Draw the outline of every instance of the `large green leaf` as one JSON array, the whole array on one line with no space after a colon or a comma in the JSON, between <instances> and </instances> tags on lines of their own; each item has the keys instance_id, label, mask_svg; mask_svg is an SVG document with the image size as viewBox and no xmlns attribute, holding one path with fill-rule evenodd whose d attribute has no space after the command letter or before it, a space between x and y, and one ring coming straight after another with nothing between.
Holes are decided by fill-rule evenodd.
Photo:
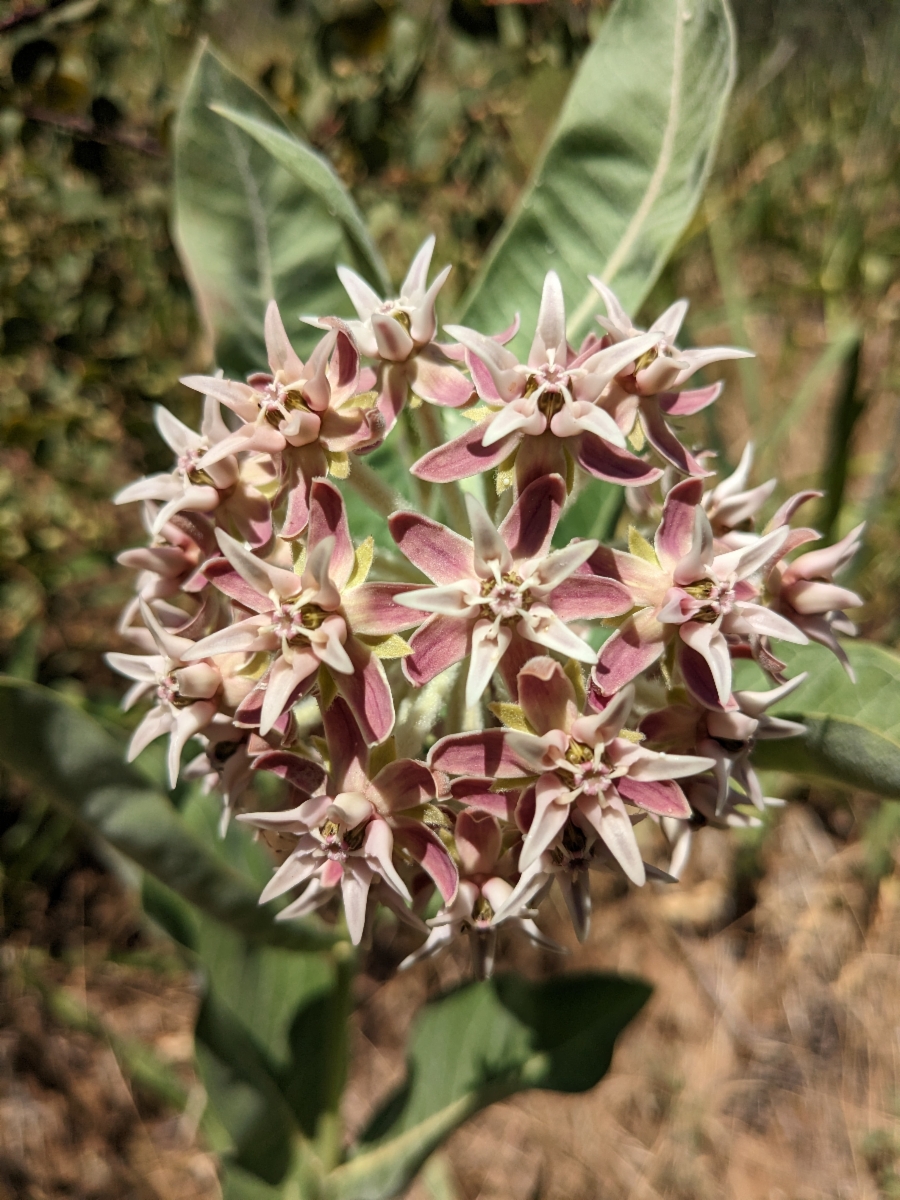
<instances>
[{"instance_id":1,"label":"large green leaf","mask_svg":"<svg viewBox=\"0 0 900 1200\"><path fill-rule=\"evenodd\" d=\"M266 368L262 322L267 301L278 299L287 329L303 354L320 335L297 321L301 314L353 314L334 269L339 262L353 267L377 288L386 286L385 271L350 197L328 163L295 139L263 98L228 69L208 47L200 49L175 125L175 183L174 232L200 309L214 342L217 361L227 372L239 375Z\"/></svg>"},{"instance_id":2,"label":"large green leaf","mask_svg":"<svg viewBox=\"0 0 900 1200\"><path fill-rule=\"evenodd\" d=\"M317 950L333 944L335 937L314 923L295 922L275 923L272 906L259 907L257 886L218 854L215 842L196 835L162 793L158 792L136 768L125 764L123 746L88 715L52 690L9 677L0 679L0 762L26 779L68 815L103 838L177 894L245 938L296 950Z\"/></svg>"},{"instance_id":3,"label":"large green leaf","mask_svg":"<svg viewBox=\"0 0 900 1200\"><path fill-rule=\"evenodd\" d=\"M560 274L569 306L569 337L576 342L592 327L592 315L604 309L585 276L594 272L612 286L629 312L638 309L695 209L710 168L735 68L733 31L726 0L617 0L580 68L530 184L496 240L463 305L463 321L487 332L503 328L517 308L523 317L519 349L533 334L544 274L552 267Z\"/></svg>"},{"instance_id":4,"label":"large green leaf","mask_svg":"<svg viewBox=\"0 0 900 1200\"><path fill-rule=\"evenodd\" d=\"M427 1157L461 1123L487 1105L529 1087L579 1092L594 1086L608 1070L616 1037L646 1002L651 989L644 983L607 974L567 975L536 984L512 975L467 985L427 1005L418 1018L410 1044L407 1083L374 1118L355 1157L325 1178L325 1195L331 1200L387 1200L403 1191Z\"/></svg>"},{"instance_id":5,"label":"large green leaf","mask_svg":"<svg viewBox=\"0 0 900 1200\"><path fill-rule=\"evenodd\" d=\"M796 692L769 710L776 715L802 722L807 727L804 737L758 743L753 760L761 768L782 770L870 791L890 798L900 798L900 657L886 648L864 641L850 641L844 644L858 682L852 682L834 656L819 645L797 647L779 644L779 655L786 660L789 677L808 670L810 678ZM759 686L759 680L753 680L754 668L748 663L737 675L739 686Z\"/></svg>"}]
</instances>

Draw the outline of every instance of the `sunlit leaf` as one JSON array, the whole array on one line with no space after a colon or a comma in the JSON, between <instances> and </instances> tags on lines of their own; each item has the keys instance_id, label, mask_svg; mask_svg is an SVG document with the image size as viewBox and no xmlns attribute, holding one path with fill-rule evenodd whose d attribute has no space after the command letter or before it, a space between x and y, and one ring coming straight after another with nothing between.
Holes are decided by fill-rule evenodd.
<instances>
[{"instance_id":1,"label":"sunlit leaf","mask_svg":"<svg viewBox=\"0 0 900 1200\"><path fill-rule=\"evenodd\" d=\"M308 351L321 334L299 322L300 315L354 315L334 268L346 262L379 289L385 286L384 270L350 197L327 162L297 140L261 96L227 68L207 46L197 56L175 126L175 235L200 309L213 340L218 364L237 377L266 367L262 322L266 305L273 296L279 302L287 329L301 353Z\"/></svg>"},{"instance_id":2,"label":"sunlit leaf","mask_svg":"<svg viewBox=\"0 0 900 1200\"><path fill-rule=\"evenodd\" d=\"M198 909L250 940L301 950L322 949L335 940L328 932L312 923L296 922L275 923L271 906L259 908L257 887L216 852L214 843L196 835L163 794L155 790L138 770L124 762L124 747L89 716L49 689L5 677L0 680L0 762L32 784L56 806L108 842Z\"/></svg>"},{"instance_id":3,"label":"sunlit leaf","mask_svg":"<svg viewBox=\"0 0 900 1200\"><path fill-rule=\"evenodd\" d=\"M645 983L609 975L586 974L562 976L535 985L513 974L465 986L427 1005L418 1017L410 1043L407 1082L376 1115L362 1139L358 1155L326 1178L325 1195L331 1200L386 1200L401 1193L428 1156L454 1129L485 1106L529 1087L579 1093L595 1085L608 1070L616 1037L646 1002L651 990Z\"/></svg>"},{"instance_id":4,"label":"sunlit leaf","mask_svg":"<svg viewBox=\"0 0 900 1200\"><path fill-rule=\"evenodd\" d=\"M753 758L759 767L786 771L870 791L887 797L900 798L900 657L888 649L865 641L849 641L844 644L858 681L853 684L834 656L821 646L794 647L779 643L778 654L787 661L789 677L808 670L810 678L794 693L768 711L774 714L804 723L808 732L801 738L759 742ZM752 665L742 664L736 680L741 687L765 687Z\"/></svg>"},{"instance_id":5,"label":"sunlit leaf","mask_svg":"<svg viewBox=\"0 0 900 1200\"><path fill-rule=\"evenodd\" d=\"M587 281L588 271L605 279L631 313L638 309L698 204L711 165L735 69L733 29L725 0L616 0L581 65L530 185L496 240L463 305L463 321L487 331L503 328L517 309L523 317L517 348L525 347L533 331L545 272L552 267L560 274L568 305L570 339L577 343L593 325L593 314L603 311L602 303Z\"/></svg>"}]
</instances>

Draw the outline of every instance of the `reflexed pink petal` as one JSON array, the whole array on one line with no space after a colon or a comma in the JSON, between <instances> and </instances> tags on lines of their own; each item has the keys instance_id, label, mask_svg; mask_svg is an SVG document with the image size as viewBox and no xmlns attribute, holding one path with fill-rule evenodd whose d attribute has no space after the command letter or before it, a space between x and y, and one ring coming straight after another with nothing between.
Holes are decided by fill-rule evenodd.
<instances>
[{"instance_id":1,"label":"reflexed pink petal","mask_svg":"<svg viewBox=\"0 0 900 1200\"><path fill-rule=\"evenodd\" d=\"M300 536L307 527L309 522L309 481L301 479L288 491L285 501L285 515L280 534L283 539L290 540Z\"/></svg>"},{"instance_id":2,"label":"reflexed pink petal","mask_svg":"<svg viewBox=\"0 0 900 1200\"><path fill-rule=\"evenodd\" d=\"M296 753L279 750L271 750L254 757L251 765L253 770L264 770L288 781L292 786L300 791L311 795L317 791L325 780L325 770L321 765Z\"/></svg>"},{"instance_id":3,"label":"reflexed pink petal","mask_svg":"<svg viewBox=\"0 0 900 1200\"><path fill-rule=\"evenodd\" d=\"M299 856L291 855L275 872L261 893L259 899L259 903L263 904L282 895L287 891L303 883L321 867L321 859L308 855Z\"/></svg>"},{"instance_id":4,"label":"reflexed pink petal","mask_svg":"<svg viewBox=\"0 0 900 1200\"><path fill-rule=\"evenodd\" d=\"M340 881L346 921L352 944L359 945L363 935L368 897L372 876L371 870L365 863L355 860L352 864L348 863L347 868L343 873Z\"/></svg>"},{"instance_id":5,"label":"reflexed pink petal","mask_svg":"<svg viewBox=\"0 0 900 1200\"><path fill-rule=\"evenodd\" d=\"M456 895L459 879L458 871L446 848L435 833L421 823L407 818L394 818L394 834L396 844L406 849L431 877L436 885L445 903L451 904Z\"/></svg>"},{"instance_id":6,"label":"reflexed pink petal","mask_svg":"<svg viewBox=\"0 0 900 1200\"><path fill-rule=\"evenodd\" d=\"M462 479L494 468L506 459L522 438L521 434L511 434L507 439L485 448L482 439L490 423L486 420L444 445L431 451L418 460L410 469L410 473L429 482L442 483Z\"/></svg>"},{"instance_id":7,"label":"reflexed pink petal","mask_svg":"<svg viewBox=\"0 0 900 1200\"><path fill-rule=\"evenodd\" d=\"M379 393L376 407L383 418L385 435L392 430L407 400L409 387L409 376L408 363L381 362L377 384Z\"/></svg>"},{"instance_id":8,"label":"reflexed pink petal","mask_svg":"<svg viewBox=\"0 0 900 1200\"><path fill-rule=\"evenodd\" d=\"M481 358L476 354L469 352L461 345L454 348L462 353L463 359L468 367L478 395L481 399L492 405L499 405L503 403L495 385L492 374Z\"/></svg>"},{"instance_id":9,"label":"reflexed pink petal","mask_svg":"<svg viewBox=\"0 0 900 1200\"><path fill-rule=\"evenodd\" d=\"M664 646L664 630L650 609L643 609L628 618L602 646L592 677L603 695L612 695L653 664L661 656Z\"/></svg>"},{"instance_id":10,"label":"reflexed pink petal","mask_svg":"<svg viewBox=\"0 0 900 1200\"><path fill-rule=\"evenodd\" d=\"M323 714L323 725L329 753L331 771L330 775L331 791L335 794L350 790L362 790L367 779L369 752L362 734L353 714L345 701L340 697L336 697Z\"/></svg>"},{"instance_id":11,"label":"reflexed pink petal","mask_svg":"<svg viewBox=\"0 0 900 1200\"><path fill-rule=\"evenodd\" d=\"M473 622L466 618L457 618L435 613L419 627L409 640L413 653L402 659L402 671L414 686L420 687L455 663L466 657L469 652L470 636Z\"/></svg>"},{"instance_id":12,"label":"reflexed pink petal","mask_svg":"<svg viewBox=\"0 0 900 1200\"><path fill-rule=\"evenodd\" d=\"M310 490L310 510L308 544L310 555L317 545L329 537L333 537L335 542L328 573L338 590L342 592L353 569L355 558L343 499L338 489L332 484L323 479L315 479Z\"/></svg>"},{"instance_id":13,"label":"reflexed pink petal","mask_svg":"<svg viewBox=\"0 0 900 1200\"><path fill-rule=\"evenodd\" d=\"M489 729L483 731L450 735L437 742L428 754L429 765L435 770L439 770L451 775L482 776L495 780L501 778L509 779L532 773L507 744L505 731L501 729Z\"/></svg>"},{"instance_id":14,"label":"reflexed pink petal","mask_svg":"<svg viewBox=\"0 0 900 1200\"><path fill-rule=\"evenodd\" d=\"M687 479L673 487L666 496L661 522L655 537L655 547L661 566L670 572L689 553L692 547L695 529L695 514L702 497L703 485L700 479Z\"/></svg>"},{"instance_id":15,"label":"reflexed pink petal","mask_svg":"<svg viewBox=\"0 0 900 1200\"><path fill-rule=\"evenodd\" d=\"M626 587L612 579L600 576L575 573L556 587L550 595L548 602L556 614L564 621L605 618L622 615L628 611L634 604L631 594Z\"/></svg>"},{"instance_id":16,"label":"reflexed pink petal","mask_svg":"<svg viewBox=\"0 0 900 1200\"><path fill-rule=\"evenodd\" d=\"M530 485L548 477L559 476L565 479L569 473L567 466L566 446L570 445L548 431L538 436L525 436L522 440L515 461L517 491L521 493Z\"/></svg>"},{"instance_id":17,"label":"reflexed pink petal","mask_svg":"<svg viewBox=\"0 0 900 1200\"><path fill-rule=\"evenodd\" d=\"M577 806L594 827L629 879L639 887L646 882L646 874L631 822L620 800L610 801L602 809L599 803L582 796Z\"/></svg>"},{"instance_id":18,"label":"reflexed pink petal","mask_svg":"<svg viewBox=\"0 0 900 1200\"><path fill-rule=\"evenodd\" d=\"M705 707L715 710L722 708L717 686L708 663L706 659L679 639L677 646L677 659L683 680L690 693Z\"/></svg>"},{"instance_id":19,"label":"reflexed pink petal","mask_svg":"<svg viewBox=\"0 0 900 1200\"><path fill-rule=\"evenodd\" d=\"M730 697L732 675L730 654L726 640L715 624L699 622L689 622L679 627L679 634L682 641L704 658L710 669L715 684L719 702L724 705Z\"/></svg>"},{"instance_id":20,"label":"reflexed pink petal","mask_svg":"<svg viewBox=\"0 0 900 1200\"><path fill-rule=\"evenodd\" d=\"M574 689L560 664L548 656L539 656L530 660L518 675L518 685L519 701L527 719L536 733L542 735L554 729L567 730L577 713Z\"/></svg>"},{"instance_id":21,"label":"reflexed pink petal","mask_svg":"<svg viewBox=\"0 0 900 1200\"><path fill-rule=\"evenodd\" d=\"M724 384L720 381L710 386L699 389L661 393L656 398L661 410L671 417L678 417L689 416L706 408L718 398L723 389Z\"/></svg>"},{"instance_id":22,"label":"reflexed pink petal","mask_svg":"<svg viewBox=\"0 0 900 1200\"><path fill-rule=\"evenodd\" d=\"M509 547L514 559L520 561L543 556L548 552L566 497L565 483L559 475L549 475L530 484L522 490L500 527L499 532L505 542Z\"/></svg>"},{"instance_id":23,"label":"reflexed pink petal","mask_svg":"<svg viewBox=\"0 0 900 1200\"><path fill-rule=\"evenodd\" d=\"M576 459L583 469L595 477L624 486L643 486L656 481L663 474L660 469L652 466L629 452L612 446L591 433L585 433L580 438L572 439L569 445Z\"/></svg>"},{"instance_id":24,"label":"reflexed pink petal","mask_svg":"<svg viewBox=\"0 0 900 1200\"><path fill-rule=\"evenodd\" d=\"M715 548L713 532L706 512L698 505L694 510L694 531L690 550L675 566L672 574L675 585L685 586L715 575Z\"/></svg>"},{"instance_id":25,"label":"reflexed pink petal","mask_svg":"<svg viewBox=\"0 0 900 1200\"><path fill-rule=\"evenodd\" d=\"M659 454L684 474L697 477L707 477L715 473L705 468L682 444L662 416L656 398L642 398L641 409L642 424L650 444Z\"/></svg>"},{"instance_id":26,"label":"reflexed pink petal","mask_svg":"<svg viewBox=\"0 0 900 1200\"><path fill-rule=\"evenodd\" d=\"M800 578L811 579L819 578L830 580L833 575L850 562L859 548L860 540L865 527L865 522L856 527L845 537L833 545L803 555L790 565L785 574L785 581L789 582Z\"/></svg>"},{"instance_id":27,"label":"reflexed pink petal","mask_svg":"<svg viewBox=\"0 0 900 1200\"><path fill-rule=\"evenodd\" d=\"M806 490L795 494L781 505L766 526L766 532L789 522L797 510L812 499L822 498L825 493L815 490Z\"/></svg>"},{"instance_id":28,"label":"reflexed pink petal","mask_svg":"<svg viewBox=\"0 0 900 1200\"><path fill-rule=\"evenodd\" d=\"M569 815L571 794L558 776L552 773L543 775L537 782L535 792L536 802L534 819L524 840L519 860L519 870L524 871L540 857L564 826Z\"/></svg>"},{"instance_id":29,"label":"reflexed pink petal","mask_svg":"<svg viewBox=\"0 0 900 1200\"><path fill-rule=\"evenodd\" d=\"M404 299L419 301L426 290L427 278L436 240L433 234L427 237L417 251L401 286L400 293Z\"/></svg>"},{"instance_id":30,"label":"reflexed pink petal","mask_svg":"<svg viewBox=\"0 0 900 1200\"><path fill-rule=\"evenodd\" d=\"M679 785L672 780L648 781L638 781L625 775L616 781L617 790L624 799L641 808L660 816L687 819L691 817L691 809Z\"/></svg>"},{"instance_id":31,"label":"reflexed pink petal","mask_svg":"<svg viewBox=\"0 0 900 1200\"><path fill-rule=\"evenodd\" d=\"M351 635L345 643L345 648L354 668L354 675L334 674L333 679L339 693L347 702L368 744L373 745L383 741L390 733L394 724L394 710L392 696L382 664L372 652Z\"/></svg>"},{"instance_id":32,"label":"reflexed pink petal","mask_svg":"<svg viewBox=\"0 0 900 1200\"><path fill-rule=\"evenodd\" d=\"M438 585L452 584L462 579L470 578L474 575L472 542L433 520L410 511L399 511L387 518L391 535L405 557Z\"/></svg>"},{"instance_id":33,"label":"reflexed pink petal","mask_svg":"<svg viewBox=\"0 0 900 1200\"><path fill-rule=\"evenodd\" d=\"M388 811L395 813L433 801L436 794L436 785L432 773L424 763L408 759L399 759L385 766L372 781L372 785L380 795Z\"/></svg>"},{"instance_id":34,"label":"reflexed pink petal","mask_svg":"<svg viewBox=\"0 0 900 1200\"><path fill-rule=\"evenodd\" d=\"M670 576L652 563L628 553L600 546L588 561L589 568L594 575L603 578L610 578L621 583L632 596L634 604L641 607L661 603L670 585Z\"/></svg>"},{"instance_id":35,"label":"reflexed pink petal","mask_svg":"<svg viewBox=\"0 0 900 1200\"><path fill-rule=\"evenodd\" d=\"M248 543L250 550L262 550L271 540L273 531L271 506L264 496L248 485L240 485L225 504L225 511L240 535Z\"/></svg>"},{"instance_id":36,"label":"reflexed pink petal","mask_svg":"<svg viewBox=\"0 0 900 1200\"><path fill-rule=\"evenodd\" d=\"M389 315L377 313L370 318L371 326L375 335L380 357L392 362L405 362L414 350L413 339L402 324Z\"/></svg>"},{"instance_id":37,"label":"reflexed pink petal","mask_svg":"<svg viewBox=\"0 0 900 1200\"><path fill-rule=\"evenodd\" d=\"M515 702L518 696L517 687L517 681L518 673L535 654L536 648L534 643L522 637L514 625L511 629L512 636L506 651L500 661L498 669L511 699Z\"/></svg>"},{"instance_id":38,"label":"reflexed pink petal","mask_svg":"<svg viewBox=\"0 0 900 1200\"><path fill-rule=\"evenodd\" d=\"M209 559L203 566L203 575L220 591L244 607L260 613L272 611L274 604L270 597L256 589L238 572L225 557Z\"/></svg>"},{"instance_id":39,"label":"reflexed pink petal","mask_svg":"<svg viewBox=\"0 0 900 1200\"><path fill-rule=\"evenodd\" d=\"M519 791L500 792L491 790L494 780L467 777L453 780L450 786L451 796L462 803L481 811L487 812L507 822L512 822L519 797Z\"/></svg>"},{"instance_id":40,"label":"reflexed pink petal","mask_svg":"<svg viewBox=\"0 0 900 1200\"><path fill-rule=\"evenodd\" d=\"M416 585L395 584L382 582L362 583L347 592L342 597L343 609L350 626L356 634L375 636L381 636L399 632L425 620L428 613L396 603L394 597L418 590Z\"/></svg>"},{"instance_id":41,"label":"reflexed pink petal","mask_svg":"<svg viewBox=\"0 0 900 1200\"><path fill-rule=\"evenodd\" d=\"M414 372L411 378L411 386L413 391L424 400L441 406L460 407L468 403L474 396L473 384L456 367L433 347L425 347L414 359Z\"/></svg>"}]
</instances>

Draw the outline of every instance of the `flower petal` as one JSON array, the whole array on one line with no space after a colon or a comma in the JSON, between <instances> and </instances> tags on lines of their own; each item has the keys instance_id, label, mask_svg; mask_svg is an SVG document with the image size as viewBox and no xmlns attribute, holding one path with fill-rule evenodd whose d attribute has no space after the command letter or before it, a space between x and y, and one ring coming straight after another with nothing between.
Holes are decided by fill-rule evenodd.
<instances>
[{"instance_id":1,"label":"flower petal","mask_svg":"<svg viewBox=\"0 0 900 1200\"><path fill-rule=\"evenodd\" d=\"M613 579L576 572L554 588L547 602L563 621L599 619L622 615L633 607L634 601L627 588Z\"/></svg>"},{"instance_id":2,"label":"flower petal","mask_svg":"<svg viewBox=\"0 0 900 1200\"><path fill-rule=\"evenodd\" d=\"M329 575L339 592L343 590L352 572L355 559L344 502L340 492L334 485L323 479L315 479L310 490L310 506L308 548L311 555L317 545L328 537L334 537L334 548L330 558Z\"/></svg>"},{"instance_id":3,"label":"flower petal","mask_svg":"<svg viewBox=\"0 0 900 1200\"><path fill-rule=\"evenodd\" d=\"M500 526L499 533L510 550L514 560L521 561L541 557L547 554L566 499L565 483L559 475L549 475L528 485L523 489Z\"/></svg>"},{"instance_id":4,"label":"flower petal","mask_svg":"<svg viewBox=\"0 0 900 1200\"><path fill-rule=\"evenodd\" d=\"M691 808L678 784L671 780L649 781L639 781L631 777L622 777L616 781L618 790L623 799L643 809L659 816L683 819L689 819L692 814Z\"/></svg>"},{"instance_id":5,"label":"flower petal","mask_svg":"<svg viewBox=\"0 0 900 1200\"><path fill-rule=\"evenodd\" d=\"M565 325L565 306L561 282L556 272L551 270L547 272L544 282L536 329L528 359L529 367L538 367L550 363L565 364L567 352Z\"/></svg>"},{"instance_id":6,"label":"flower petal","mask_svg":"<svg viewBox=\"0 0 900 1200\"><path fill-rule=\"evenodd\" d=\"M381 305L381 299L365 281L356 272L345 266L338 266L337 271L340 281L348 295L361 321L365 322Z\"/></svg>"},{"instance_id":7,"label":"flower petal","mask_svg":"<svg viewBox=\"0 0 900 1200\"><path fill-rule=\"evenodd\" d=\"M410 383L413 391L423 399L437 405L457 408L466 404L473 398L474 392L472 384L463 373L441 354L439 350L431 346L426 346L414 359L414 371Z\"/></svg>"},{"instance_id":8,"label":"flower petal","mask_svg":"<svg viewBox=\"0 0 900 1200\"><path fill-rule=\"evenodd\" d=\"M730 696L732 676L731 661L727 642L716 624L691 621L679 627L679 634L682 641L705 659L713 678L720 703L726 704Z\"/></svg>"},{"instance_id":9,"label":"flower petal","mask_svg":"<svg viewBox=\"0 0 900 1200\"><path fill-rule=\"evenodd\" d=\"M466 685L465 698L467 707L473 707L481 697L506 650L512 637L510 630L505 626L485 620L478 620L473 627L471 639L470 662Z\"/></svg>"},{"instance_id":10,"label":"flower petal","mask_svg":"<svg viewBox=\"0 0 900 1200\"><path fill-rule=\"evenodd\" d=\"M654 663L661 656L664 646L664 631L651 609L642 609L626 620L602 646L592 678L603 695L612 695Z\"/></svg>"},{"instance_id":11,"label":"flower petal","mask_svg":"<svg viewBox=\"0 0 900 1200\"><path fill-rule=\"evenodd\" d=\"M267 306L264 324L264 332L269 365L273 373L283 372L284 382L294 382L304 378L304 365L291 345L284 327L276 301L272 299Z\"/></svg>"},{"instance_id":12,"label":"flower petal","mask_svg":"<svg viewBox=\"0 0 900 1200\"><path fill-rule=\"evenodd\" d=\"M506 459L521 439L521 434L513 433L503 440L489 446L484 446L483 437L490 424L489 418L447 443L424 455L410 469L411 474L428 482L445 483L469 477L493 469Z\"/></svg>"},{"instance_id":13,"label":"flower petal","mask_svg":"<svg viewBox=\"0 0 900 1200\"><path fill-rule=\"evenodd\" d=\"M476 732L449 735L436 743L429 752L428 761L431 768L453 775L465 775L484 776L494 780L501 778L514 778L531 772L523 769L523 761L510 749L506 739L506 732L501 729L489 729Z\"/></svg>"},{"instance_id":14,"label":"flower petal","mask_svg":"<svg viewBox=\"0 0 900 1200\"><path fill-rule=\"evenodd\" d=\"M669 491L664 504L662 518L655 537L655 546L660 565L670 573L680 561L688 555L692 548L695 528L695 512L702 499L703 485L699 479L687 479L678 484Z\"/></svg>"},{"instance_id":15,"label":"flower petal","mask_svg":"<svg viewBox=\"0 0 900 1200\"><path fill-rule=\"evenodd\" d=\"M437 835L422 823L405 818L394 818L394 842L409 852L433 880L446 904L452 903L456 895L459 881L459 873L449 853Z\"/></svg>"},{"instance_id":16,"label":"flower petal","mask_svg":"<svg viewBox=\"0 0 900 1200\"><path fill-rule=\"evenodd\" d=\"M548 656L538 656L530 660L518 675L519 702L529 723L539 736L553 730L567 730L577 713L575 693L571 682L560 664Z\"/></svg>"},{"instance_id":17,"label":"flower petal","mask_svg":"<svg viewBox=\"0 0 900 1200\"><path fill-rule=\"evenodd\" d=\"M593 826L629 879L639 887L646 882L646 874L631 822L621 802L609 802L604 807L582 795L578 802L578 807Z\"/></svg>"},{"instance_id":18,"label":"flower petal","mask_svg":"<svg viewBox=\"0 0 900 1200\"><path fill-rule=\"evenodd\" d=\"M627 451L618 449L591 433L586 433L577 439L573 439L572 450L580 466L594 477L625 486L644 486L654 482L662 476L662 470L654 467Z\"/></svg>"},{"instance_id":19,"label":"flower petal","mask_svg":"<svg viewBox=\"0 0 900 1200\"><path fill-rule=\"evenodd\" d=\"M258 592L265 595L274 590L283 599L290 599L298 595L302 589L301 579L294 573L268 563L253 554L222 529L216 528L216 537L222 552L238 573Z\"/></svg>"},{"instance_id":20,"label":"flower petal","mask_svg":"<svg viewBox=\"0 0 900 1200\"><path fill-rule=\"evenodd\" d=\"M402 659L402 669L404 674L414 686L420 687L451 666L466 657L469 652L470 636L472 621L467 618L448 617L442 614L434 614L419 627L409 640L412 653Z\"/></svg>"},{"instance_id":21,"label":"flower petal","mask_svg":"<svg viewBox=\"0 0 900 1200\"><path fill-rule=\"evenodd\" d=\"M342 599L343 609L350 626L356 634L372 636L383 636L407 629L425 620L428 614L411 606L398 603L397 598L418 590L417 586L382 582L371 582L362 584L345 593Z\"/></svg>"},{"instance_id":22,"label":"flower petal","mask_svg":"<svg viewBox=\"0 0 900 1200\"><path fill-rule=\"evenodd\" d=\"M390 733L394 724L394 711L392 695L382 664L372 652L354 637L349 636L344 646L354 669L354 674L334 674L333 679L338 692L346 701L358 724L367 743L373 745L382 742Z\"/></svg>"},{"instance_id":23,"label":"flower petal","mask_svg":"<svg viewBox=\"0 0 900 1200\"><path fill-rule=\"evenodd\" d=\"M388 524L392 537L406 558L438 585L449 584L474 576L472 543L460 535L435 521L410 511L399 511L388 517Z\"/></svg>"}]
</instances>

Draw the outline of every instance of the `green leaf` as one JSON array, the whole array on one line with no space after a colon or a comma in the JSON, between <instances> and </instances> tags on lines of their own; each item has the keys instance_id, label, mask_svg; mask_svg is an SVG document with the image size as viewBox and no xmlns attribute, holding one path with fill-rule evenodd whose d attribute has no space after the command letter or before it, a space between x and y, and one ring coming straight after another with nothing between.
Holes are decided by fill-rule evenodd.
<instances>
[{"instance_id":1,"label":"green leaf","mask_svg":"<svg viewBox=\"0 0 900 1200\"><path fill-rule=\"evenodd\" d=\"M615 290L628 312L637 311L698 204L712 161L735 70L733 27L725 0L617 0L580 68L528 188L502 230L463 304L463 321L489 332L503 327L518 308L523 320L517 346L526 347L534 329L544 275L551 267L559 273L568 302L570 340L577 343L593 325L592 315L603 310L603 303L585 279L588 272L597 274Z\"/></svg>"},{"instance_id":2,"label":"green leaf","mask_svg":"<svg viewBox=\"0 0 900 1200\"><path fill-rule=\"evenodd\" d=\"M330 1200L386 1200L401 1193L430 1154L463 1122L489 1104L531 1087L579 1093L595 1085L608 1070L616 1037L646 1002L651 989L641 982L603 974L564 975L536 985L512 974L464 986L427 1005L418 1017L411 1040L407 1083L376 1115L362 1139L358 1155L326 1177L325 1196Z\"/></svg>"},{"instance_id":3,"label":"green leaf","mask_svg":"<svg viewBox=\"0 0 900 1200\"><path fill-rule=\"evenodd\" d=\"M151 787L138 770L124 762L123 747L91 717L48 688L4 677L0 681L0 762L26 779L60 809L104 839L198 909L247 938L297 950L317 950L333 944L334 936L311 922L275 923L271 906L259 907L256 885L219 856L211 843L196 835L162 794Z\"/></svg>"},{"instance_id":4,"label":"green leaf","mask_svg":"<svg viewBox=\"0 0 900 1200\"><path fill-rule=\"evenodd\" d=\"M845 648L858 680L854 685L834 656L823 647L813 644L800 648L779 643L778 653L787 663L787 674L792 677L807 670L810 678L793 694L769 710L773 714L804 723L807 734L797 738L759 742L754 753L754 762L759 768L779 770L866 790L887 797L900 798L900 657L887 649L867 641L845 642ZM760 687L759 673L750 663L742 664L736 680L739 687Z\"/></svg>"},{"instance_id":5,"label":"green leaf","mask_svg":"<svg viewBox=\"0 0 900 1200\"><path fill-rule=\"evenodd\" d=\"M328 164L295 138L261 96L230 71L208 47L200 49L176 122L174 139L175 173L174 233L201 312L214 343L217 362L229 373L240 376L266 367L262 324L266 305L273 296L280 305L287 330L302 354L307 352L322 334L297 322L300 314L354 314L334 269L339 262L354 268L377 289L385 288L386 274L350 197Z\"/></svg>"}]
</instances>

